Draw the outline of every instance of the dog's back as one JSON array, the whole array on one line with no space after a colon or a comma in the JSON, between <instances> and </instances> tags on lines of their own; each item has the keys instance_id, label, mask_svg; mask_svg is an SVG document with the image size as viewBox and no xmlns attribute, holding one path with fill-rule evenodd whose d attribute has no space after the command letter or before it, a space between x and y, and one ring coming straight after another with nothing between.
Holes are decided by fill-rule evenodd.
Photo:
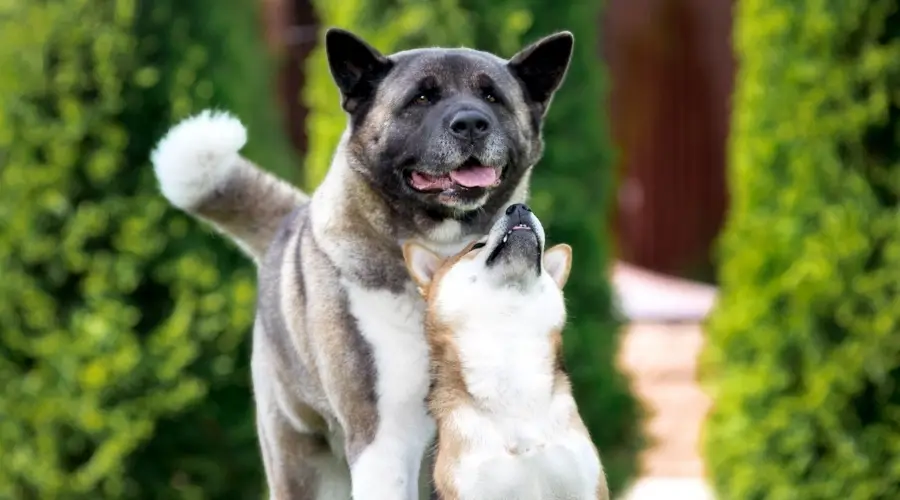
<instances>
[{"instance_id":1,"label":"dog's back","mask_svg":"<svg viewBox=\"0 0 900 500\"><path fill-rule=\"evenodd\" d=\"M607 488L597 452L578 413L561 360L561 331L566 319L562 291L568 272L571 252L565 244L544 251L544 236L538 220L522 205L515 205L505 218L499 219L487 240L474 244L446 262L416 245L407 245L405 254L412 276L419 282L427 298L426 328L432 350L432 388L429 406L437 421L439 439L435 475L438 491L445 499L522 499L585 499L608 498Z\"/></svg>"},{"instance_id":2,"label":"dog's back","mask_svg":"<svg viewBox=\"0 0 900 500\"><path fill-rule=\"evenodd\" d=\"M327 59L349 121L325 179L310 198L246 160L239 153L248 135L238 120L223 113L201 113L172 128L153 153L153 163L163 193L173 205L207 222L236 242L259 264L259 302L254 331L253 386L257 407L257 425L270 495L277 498L354 498L358 500L415 500L428 482L419 477L425 451L433 439L434 423L425 406L429 380L428 346L422 332L424 306L404 267L399 245L404 241L417 241L450 254L484 232L509 204L525 200L532 168L542 154L541 122L568 68L574 40L570 33L556 33L524 48L508 60L476 50L428 48L385 56L351 33L331 28L324 37Z\"/></svg>"}]
</instances>

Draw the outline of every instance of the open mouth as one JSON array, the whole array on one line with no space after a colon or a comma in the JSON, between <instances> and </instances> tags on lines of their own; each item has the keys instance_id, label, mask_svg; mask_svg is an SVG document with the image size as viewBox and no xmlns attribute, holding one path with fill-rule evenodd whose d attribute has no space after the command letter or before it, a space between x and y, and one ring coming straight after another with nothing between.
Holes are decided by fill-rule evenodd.
<instances>
[{"instance_id":1,"label":"open mouth","mask_svg":"<svg viewBox=\"0 0 900 500\"><path fill-rule=\"evenodd\" d=\"M495 260L502 252L506 248L511 237L518 238L529 236L534 239L535 244L539 244L537 235L534 231L533 227L525 223L520 223L507 230L499 243L495 247L489 255L486 261L487 265Z\"/></svg>"},{"instance_id":2,"label":"open mouth","mask_svg":"<svg viewBox=\"0 0 900 500\"><path fill-rule=\"evenodd\" d=\"M501 168L483 165L477 159L471 157L459 167L447 173L441 174L431 174L414 170L408 174L408 183L413 189L423 192L472 189L483 189L495 187L501 182Z\"/></svg>"}]
</instances>

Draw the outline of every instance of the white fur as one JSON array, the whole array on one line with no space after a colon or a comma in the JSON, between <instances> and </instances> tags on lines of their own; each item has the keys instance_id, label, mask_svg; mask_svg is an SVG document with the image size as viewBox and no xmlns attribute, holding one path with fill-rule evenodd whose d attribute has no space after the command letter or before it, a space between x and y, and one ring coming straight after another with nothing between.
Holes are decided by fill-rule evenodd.
<instances>
[{"instance_id":1,"label":"white fur","mask_svg":"<svg viewBox=\"0 0 900 500\"><path fill-rule=\"evenodd\" d=\"M554 355L551 334L564 325L566 314L562 292L546 269L534 281L516 286L500 285L493 274L503 275L501 270L485 268L483 254L470 259L461 260L448 271L437 286L436 307L441 317L454 318L452 324L458 327L453 333L466 386L477 405L458 408L448 420L468 446L455 471L454 483L462 500L595 499L602 472L599 457L588 435L573 425L573 415L578 412L570 393L554 393ZM552 263L556 269L563 264L553 255Z\"/></svg>"},{"instance_id":2,"label":"white fur","mask_svg":"<svg viewBox=\"0 0 900 500\"><path fill-rule=\"evenodd\" d=\"M170 130L153 151L151 158L163 195L175 206L184 209L192 208L214 190L229 174L239 160L238 152L245 145L247 138L246 129L237 118L225 112L217 112L207 110L184 120Z\"/></svg>"},{"instance_id":3,"label":"white fur","mask_svg":"<svg viewBox=\"0 0 900 500\"><path fill-rule=\"evenodd\" d=\"M319 483L320 487L315 500L330 500L351 498L350 486L351 482L345 463L337 457L330 457L318 463Z\"/></svg>"},{"instance_id":4,"label":"white fur","mask_svg":"<svg viewBox=\"0 0 900 500\"><path fill-rule=\"evenodd\" d=\"M452 317L459 328L454 334L464 368L463 374L469 391L477 400L481 400L491 407L496 404L507 414L531 417L546 412L553 382L551 333L562 326L565 320L565 309L562 293L546 272L526 290L518 287L496 285L486 271L481 258L458 262L441 280L437 294L437 309L443 317Z\"/></svg>"},{"instance_id":5,"label":"white fur","mask_svg":"<svg viewBox=\"0 0 900 500\"><path fill-rule=\"evenodd\" d=\"M449 219L443 221L435 226L429 233L429 239L437 243L458 243L462 237L462 227L459 221Z\"/></svg>"},{"instance_id":6,"label":"white fur","mask_svg":"<svg viewBox=\"0 0 900 500\"><path fill-rule=\"evenodd\" d=\"M356 319L360 332L371 346L377 372L376 388L379 419L374 440L360 455L351 467L353 498L371 500L413 500L418 498L418 481L423 456L435 433L435 423L426 411L425 400L429 386L429 358L428 347L422 331L424 305L419 297L411 290L403 294L395 294L382 290L367 289L349 281L345 281L351 312Z\"/></svg>"},{"instance_id":7,"label":"white fur","mask_svg":"<svg viewBox=\"0 0 900 500\"><path fill-rule=\"evenodd\" d=\"M435 433L435 422L428 413L425 400L430 380L428 345L423 331L424 303L412 284L405 293L397 294L384 290L367 289L350 280L344 280L351 314L356 320L358 329L371 347L377 376L376 381L378 424L374 439L360 454L351 466L353 498L368 500L414 500L418 498L420 470L426 448L431 444ZM315 194L310 214L314 233L323 251L335 262L341 262L347 272L369 265L356 247L344 243L343 239L330 236L330 231L347 215L339 211L350 168L341 152L346 139L346 133L331 168ZM319 206L332 207L332 210L318 210Z\"/></svg>"}]
</instances>

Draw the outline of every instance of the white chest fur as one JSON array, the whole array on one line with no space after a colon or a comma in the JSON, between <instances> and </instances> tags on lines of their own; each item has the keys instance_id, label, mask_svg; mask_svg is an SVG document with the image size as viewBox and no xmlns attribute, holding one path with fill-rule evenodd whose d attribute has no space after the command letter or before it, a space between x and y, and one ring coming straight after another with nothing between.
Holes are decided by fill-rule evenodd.
<instances>
[{"instance_id":1,"label":"white chest fur","mask_svg":"<svg viewBox=\"0 0 900 500\"><path fill-rule=\"evenodd\" d=\"M400 406L405 407L411 404L424 412L425 408L423 402L429 388L429 352L423 329L424 305L420 297L413 289L399 295L382 289L369 289L346 281L344 285L349 297L350 312L356 319L359 331L371 346L377 371L377 391L379 399L379 406L384 405L386 409Z\"/></svg>"},{"instance_id":2,"label":"white chest fur","mask_svg":"<svg viewBox=\"0 0 900 500\"><path fill-rule=\"evenodd\" d=\"M505 332L496 330L479 336L465 335L456 338L462 365L462 375L470 395L483 406L508 417L535 421L546 415L550 400L554 379L552 371L553 353L548 338L520 338L512 342L508 340L521 332Z\"/></svg>"},{"instance_id":3,"label":"white chest fur","mask_svg":"<svg viewBox=\"0 0 900 500\"><path fill-rule=\"evenodd\" d=\"M568 391L555 388L554 358L555 353L551 337L554 326L549 318L560 317L550 312L563 304L545 300L543 308L503 308L503 295L495 293L494 299L484 298L483 303L493 306L491 314L482 314L479 321L464 325L454 336L467 390L477 404L454 409L447 422L442 422L442 430L449 425L465 444L465 451L459 456L453 479L461 500L497 500L515 498L521 500L595 500L602 473L599 456L580 423L575 402Z\"/></svg>"},{"instance_id":4,"label":"white chest fur","mask_svg":"<svg viewBox=\"0 0 900 500\"><path fill-rule=\"evenodd\" d=\"M467 447L455 467L453 481L461 500L503 500L513 498L520 500L595 500L603 471L596 451L588 436L572 425L571 411L575 411L574 403L568 394L554 398L541 417L529 419L511 418L505 415L495 415L469 407L457 409L451 418L458 432L464 436Z\"/></svg>"},{"instance_id":5,"label":"white chest fur","mask_svg":"<svg viewBox=\"0 0 900 500\"><path fill-rule=\"evenodd\" d=\"M418 486L414 480L418 478L422 458L435 433L435 424L427 412L425 401L429 387L429 352L423 329L424 305L420 296L411 289L398 295L385 290L369 289L352 282L345 282L351 314L356 318L359 331L371 347L377 374L376 381L378 424L374 440L360 455L353 467L359 471L354 477L354 497L383 499L404 498L417 498ZM369 490L364 492L356 488Z\"/></svg>"}]
</instances>

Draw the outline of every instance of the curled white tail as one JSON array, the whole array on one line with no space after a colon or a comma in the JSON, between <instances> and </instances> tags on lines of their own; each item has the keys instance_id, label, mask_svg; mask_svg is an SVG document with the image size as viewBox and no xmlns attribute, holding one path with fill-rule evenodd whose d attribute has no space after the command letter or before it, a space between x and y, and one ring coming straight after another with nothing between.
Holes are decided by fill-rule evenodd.
<instances>
[{"instance_id":1,"label":"curled white tail","mask_svg":"<svg viewBox=\"0 0 900 500\"><path fill-rule=\"evenodd\" d=\"M257 262L262 258L282 219L296 207L308 201L308 197L291 185L260 169L239 154L247 141L247 130L237 118L226 112L206 110L177 124L161 139L150 157L163 195L176 207L209 223L220 232L228 236Z\"/></svg>"},{"instance_id":2,"label":"curled white tail","mask_svg":"<svg viewBox=\"0 0 900 500\"><path fill-rule=\"evenodd\" d=\"M238 119L228 113L206 110L181 122L169 130L152 153L151 158L163 195L176 207L189 210L204 200L219 186L227 181L238 162L240 149L246 144L247 130Z\"/></svg>"}]
</instances>

